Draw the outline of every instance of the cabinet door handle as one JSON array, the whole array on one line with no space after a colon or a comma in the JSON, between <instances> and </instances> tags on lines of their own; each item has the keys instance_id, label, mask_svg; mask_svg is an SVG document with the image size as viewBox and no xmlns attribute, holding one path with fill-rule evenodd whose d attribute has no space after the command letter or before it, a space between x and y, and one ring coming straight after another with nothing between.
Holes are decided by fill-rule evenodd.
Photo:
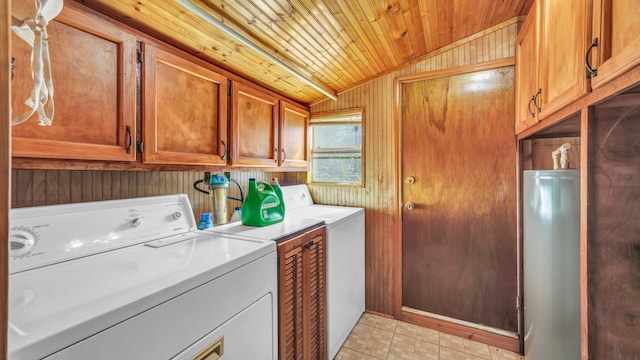
<instances>
[{"instance_id":1,"label":"cabinet door handle","mask_svg":"<svg viewBox=\"0 0 640 360\"><path fill-rule=\"evenodd\" d=\"M221 156L221 160L225 160L227 156L228 152L228 149L226 144L225 141L221 141L222 144L224 148L223 152Z\"/></svg>"},{"instance_id":2,"label":"cabinet door handle","mask_svg":"<svg viewBox=\"0 0 640 360\"><path fill-rule=\"evenodd\" d=\"M284 163L286 159L286 153L285 149L281 149L282 155L282 162Z\"/></svg>"},{"instance_id":3,"label":"cabinet door handle","mask_svg":"<svg viewBox=\"0 0 640 360\"><path fill-rule=\"evenodd\" d=\"M538 105L538 97L541 96L541 89L540 87L534 97L534 103L533 101L535 108L536 108L538 113L542 112L541 111L541 105Z\"/></svg>"},{"instance_id":4,"label":"cabinet door handle","mask_svg":"<svg viewBox=\"0 0 640 360\"><path fill-rule=\"evenodd\" d=\"M591 51L593 47L597 47L598 45L598 38L594 38L587 50L585 58L586 72L586 78L589 79L597 76L597 69L593 69L590 64L589 61L589 56Z\"/></svg>"},{"instance_id":5,"label":"cabinet door handle","mask_svg":"<svg viewBox=\"0 0 640 360\"><path fill-rule=\"evenodd\" d=\"M128 137L128 144L126 148L126 154L131 154L131 152L133 144L131 129L131 126L127 125L126 128L126 133Z\"/></svg>"},{"instance_id":6,"label":"cabinet door handle","mask_svg":"<svg viewBox=\"0 0 640 360\"><path fill-rule=\"evenodd\" d=\"M274 162L276 163L278 162L279 154L278 148L274 148Z\"/></svg>"},{"instance_id":7,"label":"cabinet door handle","mask_svg":"<svg viewBox=\"0 0 640 360\"><path fill-rule=\"evenodd\" d=\"M535 117L535 113L534 112L531 108L531 104L535 101L535 95L529 100L528 107L528 111L531 117L533 118Z\"/></svg>"}]
</instances>

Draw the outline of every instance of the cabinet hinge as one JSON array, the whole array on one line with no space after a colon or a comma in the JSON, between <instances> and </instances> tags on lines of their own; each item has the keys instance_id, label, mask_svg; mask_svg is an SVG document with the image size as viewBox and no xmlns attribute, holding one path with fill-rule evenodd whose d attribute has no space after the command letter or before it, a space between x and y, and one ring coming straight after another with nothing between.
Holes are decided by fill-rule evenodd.
<instances>
[{"instance_id":1,"label":"cabinet hinge","mask_svg":"<svg viewBox=\"0 0 640 360\"><path fill-rule=\"evenodd\" d=\"M523 298L519 296L516 296L516 309L519 310L523 308Z\"/></svg>"},{"instance_id":2,"label":"cabinet hinge","mask_svg":"<svg viewBox=\"0 0 640 360\"><path fill-rule=\"evenodd\" d=\"M232 95L232 86L230 85L228 85L228 88L227 95L230 96Z\"/></svg>"},{"instance_id":3,"label":"cabinet hinge","mask_svg":"<svg viewBox=\"0 0 640 360\"><path fill-rule=\"evenodd\" d=\"M136 146L138 153L143 153L144 149L144 142L142 140L138 140Z\"/></svg>"},{"instance_id":4,"label":"cabinet hinge","mask_svg":"<svg viewBox=\"0 0 640 360\"><path fill-rule=\"evenodd\" d=\"M141 49L137 49L137 63L143 63L144 58L144 54L142 50Z\"/></svg>"}]
</instances>

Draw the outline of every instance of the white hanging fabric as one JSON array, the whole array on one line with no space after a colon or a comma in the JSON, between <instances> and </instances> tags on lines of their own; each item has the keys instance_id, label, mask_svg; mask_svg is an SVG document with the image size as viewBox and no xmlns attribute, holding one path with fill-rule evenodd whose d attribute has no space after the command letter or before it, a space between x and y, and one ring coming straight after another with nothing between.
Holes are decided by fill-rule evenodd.
<instances>
[{"instance_id":1,"label":"white hanging fabric","mask_svg":"<svg viewBox=\"0 0 640 360\"><path fill-rule=\"evenodd\" d=\"M35 113L37 113L39 126L50 126L52 122L54 114L54 101L53 99L54 91L51 73L50 61L48 43L48 36L46 28L47 24L56 16L60 13L63 7L63 0L35 0L35 6L36 10L33 18L27 18L23 20L21 25L11 27L12 31L32 47L31 60L31 72L34 83L33 89L30 96L24 103L32 109L11 120L13 126L24 122Z\"/></svg>"}]
</instances>

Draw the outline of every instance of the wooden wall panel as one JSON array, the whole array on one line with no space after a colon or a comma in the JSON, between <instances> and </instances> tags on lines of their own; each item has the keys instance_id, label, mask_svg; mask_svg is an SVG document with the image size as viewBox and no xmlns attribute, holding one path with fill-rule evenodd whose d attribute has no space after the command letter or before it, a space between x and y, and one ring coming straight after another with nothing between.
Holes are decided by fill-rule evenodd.
<instances>
[{"instance_id":1,"label":"wooden wall panel","mask_svg":"<svg viewBox=\"0 0 640 360\"><path fill-rule=\"evenodd\" d=\"M315 202L327 204L365 207L366 253L365 257L366 283L366 309L373 312L390 315L394 315L394 254L393 239L400 224L398 209L400 202L396 195L397 178L395 179L396 160L395 153L399 147L394 138L393 107L394 98L393 81L395 77L410 75L507 58L515 57L515 40L517 32L517 20L513 19L435 52L397 72L391 73L338 95L338 101L322 101L311 106L311 113L330 112L358 108L364 108L365 140L365 187L340 187L310 184L310 190Z\"/></svg>"},{"instance_id":2,"label":"wooden wall panel","mask_svg":"<svg viewBox=\"0 0 640 360\"><path fill-rule=\"evenodd\" d=\"M169 172L96 171L62 170L35 170L13 169L12 174L12 207L21 207L62 204L90 201L96 201L171 194L184 193L188 195L197 219L202 212L210 212L208 196L193 189L193 184L204 177L204 173L197 171ZM282 185L303 183L305 179L305 173L270 173L254 171L256 172L231 172L231 178L237 180L242 186L246 195L249 178L253 177L259 180L270 181L272 177L277 177ZM237 186L231 184L229 194L235 197L239 197L239 192ZM230 217L235 206L240 206L239 202L229 201L228 205ZM206 188L203 184L201 188Z\"/></svg>"},{"instance_id":3,"label":"wooden wall panel","mask_svg":"<svg viewBox=\"0 0 640 360\"><path fill-rule=\"evenodd\" d=\"M639 323L640 313L640 214L640 148L637 143L640 136L640 110L637 106L617 108L600 108L596 105L594 121L589 123L589 174L587 232L588 319L589 359L640 359Z\"/></svg>"}]
</instances>

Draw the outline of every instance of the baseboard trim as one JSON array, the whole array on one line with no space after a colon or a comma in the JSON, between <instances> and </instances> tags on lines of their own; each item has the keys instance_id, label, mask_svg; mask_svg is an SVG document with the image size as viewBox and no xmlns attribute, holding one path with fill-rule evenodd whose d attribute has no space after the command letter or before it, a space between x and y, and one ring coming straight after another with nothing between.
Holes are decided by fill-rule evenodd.
<instances>
[{"instance_id":1,"label":"baseboard trim","mask_svg":"<svg viewBox=\"0 0 640 360\"><path fill-rule=\"evenodd\" d=\"M513 352L520 353L520 340L517 334L501 331L499 333L481 329L476 327L461 324L430 316L426 313L421 311L403 307L401 312L402 316L401 320L406 322L440 331L441 332L479 342Z\"/></svg>"}]
</instances>

